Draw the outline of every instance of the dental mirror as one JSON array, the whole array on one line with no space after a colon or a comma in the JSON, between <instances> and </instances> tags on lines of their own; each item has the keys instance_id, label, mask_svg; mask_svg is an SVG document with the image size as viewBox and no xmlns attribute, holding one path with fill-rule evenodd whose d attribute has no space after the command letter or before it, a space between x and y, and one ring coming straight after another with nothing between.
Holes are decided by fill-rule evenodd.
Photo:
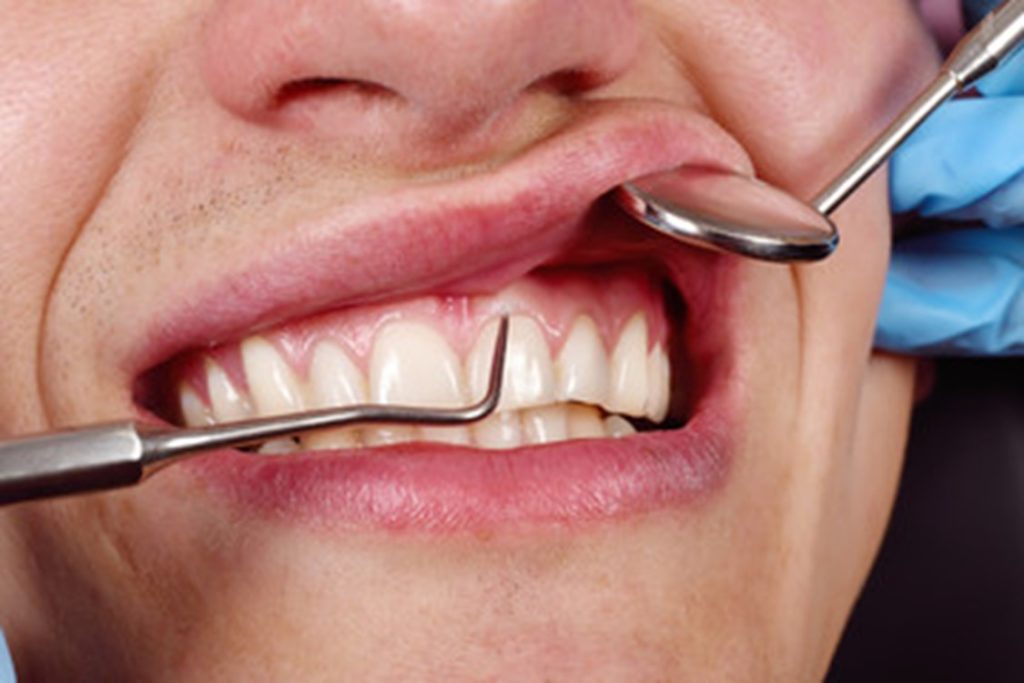
<instances>
[{"instance_id":1,"label":"dental mirror","mask_svg":"<svg viewBox=\"0 0 1024 683\"><path fill-rule=\"evenodd\" d=\"M821 260L833 252L838 243L838 231L828 216L870 176L941 104L993 69L1024 41L1024 0L1006 0L960 41L933 82L838 177L808 204L755 178L707 168L682 168L646 176L620 186L612 194L626 213L648 227L681 241L761 260L780 262Z\"/></svg>"}]
</instances>

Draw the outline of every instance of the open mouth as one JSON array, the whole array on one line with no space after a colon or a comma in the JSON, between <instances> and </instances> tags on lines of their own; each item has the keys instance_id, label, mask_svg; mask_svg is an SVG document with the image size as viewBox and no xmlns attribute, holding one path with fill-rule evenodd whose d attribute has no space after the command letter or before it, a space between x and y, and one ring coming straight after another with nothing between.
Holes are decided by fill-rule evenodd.
<instances>
[{"instance_id":1,"label":"open mouth","mask_svg":"<svg viewBox=\"0 0 1024 683\"><path fill-rule=\"evenodd\" d=\"M684 314L677 292L666 282L652 278L651 267L632 266L547 270L529 274L495 294L473 296L437 294L394 303L325 314L177 359L152 394L177 397L177 405L154 409L169 421L193 427L310 410L373 403L445 408L460 407L479 400L485 394L498 317L509 313L511 323L502 396L497 412L477 425L449 427L371 426L327 430L266 443L254 451L263 455L282 455L301 451L340 450L414 442L431 442L490 449L505 449L577 439L621 437L643 431L679 427L685 420L685 394L680 390L684 359L670 332L680 328Z\"/></svg>"},{"instance_id":2,"label":"open mouth","mask_svg":"<svg viewBox=\"0 0 1024 683\"><path fill-rule=\"evenodd\" d=\"M732 303L738 260L683 246L643 232L601 196L624 179L689 159L710 164L712 145L686 144L686 136L640 136L627 125L616 144L614 132L583 131L496 172L443 188L393 197L386 211L348 211L362 221L360 230L314 225L267 247L236 276L229 275L151 329L135 394L142 410L169 423L199 425L367 402L444 407L466 406L483 395L499 316L510 314L511 326L502 399L496 414L465 427L353 426L269 442L249 452L224 451L197 458L183 468L243 508L317 523L448 531L524 521L558 523L631 514L702 499L722 482L730 459L736 379ZM557 203L542 198L545 182L568 158L592 170L574 183L564 180Z\"/></svg>"}]
</instances>

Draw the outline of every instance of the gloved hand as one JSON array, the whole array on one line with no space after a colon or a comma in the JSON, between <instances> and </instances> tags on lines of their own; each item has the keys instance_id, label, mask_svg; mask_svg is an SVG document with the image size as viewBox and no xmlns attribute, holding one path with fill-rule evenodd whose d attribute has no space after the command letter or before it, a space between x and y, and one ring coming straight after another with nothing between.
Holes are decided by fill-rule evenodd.
<instances>
[{"instance_id":1,"label":"gloved hand","mask_svg":"<svg viewBox=\"0 0 1024 683\"><path fill-rule=\"evenodd\" d=\"M0 631L0 683L15 683L16 679L12 660L2 631Z\"/></svg>"},{"instance_id":2,"label":"gloved hand","mask_svg":"<svg viewBox=\"0 0 1024 683\"><path fill-rule=\"evenodd\" d=\"M896 351L933 355L1003 355L1024 353L1024 51L1020 51L977 85L984 97L951 101L931 117L894 155L891 167L892 208L895 213L914 212L925 218L981 223L988 226L909 239L896 245L881 309L876 338L877 347Z\"/></svg>"}]
</instances>

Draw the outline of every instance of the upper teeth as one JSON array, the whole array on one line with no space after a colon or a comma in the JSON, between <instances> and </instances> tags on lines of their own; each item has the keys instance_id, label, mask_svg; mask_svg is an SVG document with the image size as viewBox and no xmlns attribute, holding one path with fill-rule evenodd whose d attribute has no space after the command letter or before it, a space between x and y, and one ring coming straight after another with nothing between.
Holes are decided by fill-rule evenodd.
<instances>
[{"instance_id":1,"label":"upper teeth","mask_svg":"<svg viewBox=\"0 0 1024 683\"><path fill-rule=\"evenodd\" d=\"M467 427L424 428L404 426L345 428L304 435L301 442L305 448L333 448L416 440L440 441L494 448L598 436L621 436L633 430L618 414L661 422L669 411L671 373L666 348L659 342L649 349L647 319L640 311L627 322L609 354L596 324L588 315L577 316L554 359L542 328L531 316L512 316L499 412L480 423ZM319 341L310 358L308 378L301 378L273 344L260 336L247 339L241 345L242 363L250 394L239 391L221 366L209 358L204 365L209 406L185 383L180 388L180 405L187 424L196 425L360 403L404 404L428 407L458 407L478 399L485 393L497 326L496 320L484 326L463 363L441 332L425 323L402 320L385 324L375 335L368 362L368 373L363 371L343 347L331 340ZM294 441L287 440L267 445L265 452L294 451ZM598 407L613 415L605 419Z\"/></svg>"}]
</instances>

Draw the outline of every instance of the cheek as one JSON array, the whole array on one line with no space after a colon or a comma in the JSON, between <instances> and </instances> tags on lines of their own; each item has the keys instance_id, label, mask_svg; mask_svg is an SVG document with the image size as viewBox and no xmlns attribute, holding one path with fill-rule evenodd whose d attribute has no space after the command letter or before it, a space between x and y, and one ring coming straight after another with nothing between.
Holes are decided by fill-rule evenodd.
<instances>
[{"instance_id":1,"label":"cheek","mask_svg":"<svg viewBox=\"0 0 1024 683\"><path fill-rule=\"evenodd\" d=\"M912 97L915 91L927 80L936 64L935 48L909 1L859 0L855 3L809 2L802 0L735 0L698 12L695 8L679 26L678 44L687 46L680 57L693 72L713 113L751 152L761 176L803 196L810 196Z\"/></svg>"}]
</instances>

